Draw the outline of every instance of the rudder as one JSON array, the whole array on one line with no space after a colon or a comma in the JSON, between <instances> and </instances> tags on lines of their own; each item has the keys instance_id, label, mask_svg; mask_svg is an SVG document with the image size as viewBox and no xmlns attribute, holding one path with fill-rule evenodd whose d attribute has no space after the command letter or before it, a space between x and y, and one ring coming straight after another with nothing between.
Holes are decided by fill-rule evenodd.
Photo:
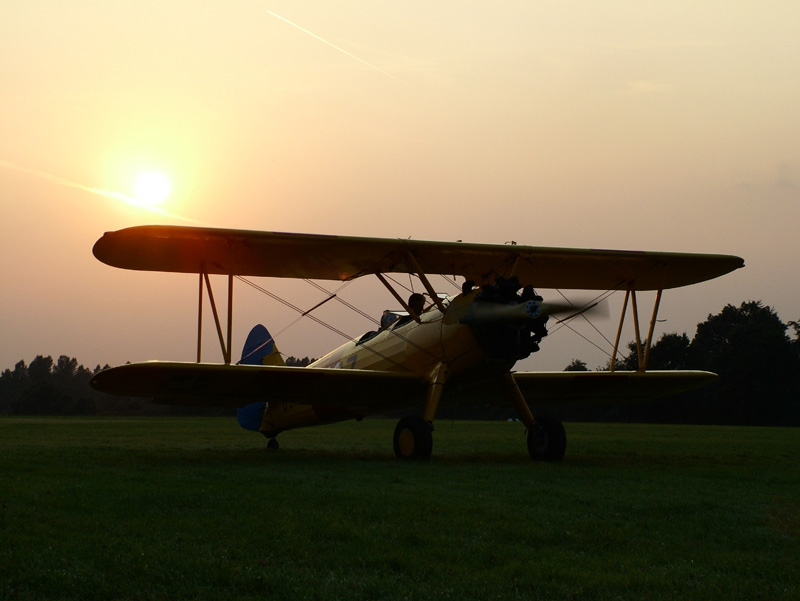
<instances>
[{"instance_id":1,"label":"rudder","mask_svg":"<svg viewBox=\"0 0 800 601\"><path fill-rule=\"evenodd\" d=\"M286 365L277 348L271 335L265 326L258 324L250 332L244 345L241 358L237 364L244 365ZM266 402L258 402L237 409L237 419L241 427L248 430L258 432L266 409Z\"/></svg>"},{"instance_id":2,"label":"rudder","mask_svg":"<svg viewBox=\"0 0 800 601\"><path fill-rule=\"evenodd\" d=\"M247 338L242 353L242 357L237 364L252 365L286 365L276 346L273 338L265 326L258 323L250 332Z\"/></svg>"}]
</instances>

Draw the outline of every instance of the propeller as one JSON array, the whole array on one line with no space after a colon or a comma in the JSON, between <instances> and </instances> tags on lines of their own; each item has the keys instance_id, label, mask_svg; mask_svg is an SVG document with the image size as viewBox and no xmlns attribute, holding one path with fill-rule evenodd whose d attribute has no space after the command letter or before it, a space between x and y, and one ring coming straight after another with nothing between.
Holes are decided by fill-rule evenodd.
<instances>
[{"instance_id":1,"label":"propeller","mask_svg":"<svg viewBox=\"0 0 800 601\"><path fill-rule=\"evenodd\" d=\"M533 322L547 316L565 315L558 322L567 321L581 315L592 314L604 316L608 316L608 308L606 303L597 301L590 301L582 303L554 302L545 302L533 300L512 304L489 301L477 301L473 302L467 314L460 319L461 323L472 325L487 325L497 323L518 323Z\"/></svg>"},{"instance_id":2,"label":"propeller","mask_svg":"<svg viewBox=\"0 0 800 601\"><path fill-rule=\"evenodd\" d=\"M558 320L559 323L568 321L578 316L590 314L596 317L608 318L610 313L608 305L604 300L581 300L573 302L554 303L550 302L539 302L541 315L550 315L557 316L567 314Z\"/></svg>"}]
</instances>

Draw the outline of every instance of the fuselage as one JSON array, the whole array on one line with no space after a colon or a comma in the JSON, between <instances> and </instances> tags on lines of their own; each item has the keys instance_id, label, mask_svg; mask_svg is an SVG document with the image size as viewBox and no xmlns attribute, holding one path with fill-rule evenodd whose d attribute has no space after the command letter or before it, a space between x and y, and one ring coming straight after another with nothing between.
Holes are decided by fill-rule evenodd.
<instances>
[{"instance_id":1,"label":"fuselage","mask_svg":"<svg viewBox=\"0 0 800 601\"><path fill-rule=\"evenodd\" d=\"M421 313L419 322L410 318L404 323L400 321L376 332L370 332L341 346L309 365L314 368L345 369L412 372L429 379L444 365L450 378L480 376L487 374L508 372L517 360L530 353L531 322L538 319L525 313L519 297L504 303L486 299L480 289L442 299L443 312L436 304ZM354 397L352 406L340 407L270 403L260 429L269 435L278 431L315 424L362 417L376 411L358 405L358 399ZM408 399L407 407L416 404L425 399ZM382 411L394 408L387 405Z\"/></svg>"},{"instance_id":2,"label":"fuselage","mask_svg":"<svg viewBox=\"0 0 800 601\"><path fill-rule=\"evenodd\" d=\"M468 314L471 305L478 291L443 299L444 313L434 304L421 314L419 322L409 318L405 323L398 322L385 329L368 333L337 348L313 363L312 367L358 369L391 371L406 371L427 374L441 363L446 363L453 375L478 367L489 359L474 337L470 327L461 323L461 319Z\"/></svg>"}]
</instances>

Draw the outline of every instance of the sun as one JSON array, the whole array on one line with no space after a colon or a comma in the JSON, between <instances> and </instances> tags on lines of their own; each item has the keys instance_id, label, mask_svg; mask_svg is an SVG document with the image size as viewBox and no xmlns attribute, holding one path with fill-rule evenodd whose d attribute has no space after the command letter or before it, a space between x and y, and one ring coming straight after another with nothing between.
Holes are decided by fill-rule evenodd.
<instances>
[{"instance_id":1,"label":"sun","mask_svg":"<svg viewBox=\"0 0 800 601\"><path fill-rule=\"evenodd\" d=\"M139 175L135 180L134 189L136 199L143 204L150 205L159 205L166 201L171 191L171 184L169 178L161 172L153 171L148 171Z\"/></svg>"}]
</instances>

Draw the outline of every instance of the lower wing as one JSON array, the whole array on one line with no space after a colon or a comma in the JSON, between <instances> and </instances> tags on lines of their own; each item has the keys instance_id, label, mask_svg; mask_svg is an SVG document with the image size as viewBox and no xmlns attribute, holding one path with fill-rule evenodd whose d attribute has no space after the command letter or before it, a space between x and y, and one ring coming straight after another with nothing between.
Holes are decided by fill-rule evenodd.
<instances>
[{"instance_id":1,"label":"lower wing","mask_svg":"<svg viewBox=\"0 0 800 601\"><path fill-rule=\"evenodd\" d=\"M654 399L698 388L711 383L717 378L716 374L704 371L589 372L565 372L523 372L514 374L514 379L530 405L585 404L620 404Z\"/></svg>"},{"instance_id":2,"label":"lower wing","mask_svg":"<svg viewBox=\"0 0 800 601\"><path fill-rule=\"evenodd\" d=\"M426 382L422 376L405 372L393 372L272 366L229 365L169 362L147 362L124 365L97 372L90 383L96 390L117 395L153 398L157 403L178 405L242 407L253 402L270 401L314 405L380 407L401 404L412 405L425 398Z\"/></svg>"},{"instance_id":3,"label":"lower wing","mask_svg":"<svg viewBox=\"0 0 800 601\"><path fill-rule=\"evenodd\" d=\"M377 409L416 405L423 402L428 384L424 376L412 373L361 370L165 362L147 362L123 365L98 372L91 381L93 388L110 394L152 398L158 403L180 405L242 407L254 402L269 401L324 406L354 406ZM697 388L714 381L716 374L702 371L651 371L647 372L518 372L513 377L530 406L568 404L619 404L653 399ZM465 379L448 382L443 400L445 404L511 406L510 398L495 377Z\"/></svg>"},{"instance_id":4,"label":"lower wing","mask_svg":"<svg viewBox=\"0 0 800 601\"><path fill-rule=\"evenodd\" d=\"M597 404L610 405L644 401L667 396L707 385L716 379L716 374L702 371L592 372L517 372L512 375L530 407L564 405L586 405ZM463 378L455 378L448 382L442 402L446 406L481 406L490 405L512 407L511 398L501 377L476 374L470 374Z\"/></svg>"}]
</instances>

